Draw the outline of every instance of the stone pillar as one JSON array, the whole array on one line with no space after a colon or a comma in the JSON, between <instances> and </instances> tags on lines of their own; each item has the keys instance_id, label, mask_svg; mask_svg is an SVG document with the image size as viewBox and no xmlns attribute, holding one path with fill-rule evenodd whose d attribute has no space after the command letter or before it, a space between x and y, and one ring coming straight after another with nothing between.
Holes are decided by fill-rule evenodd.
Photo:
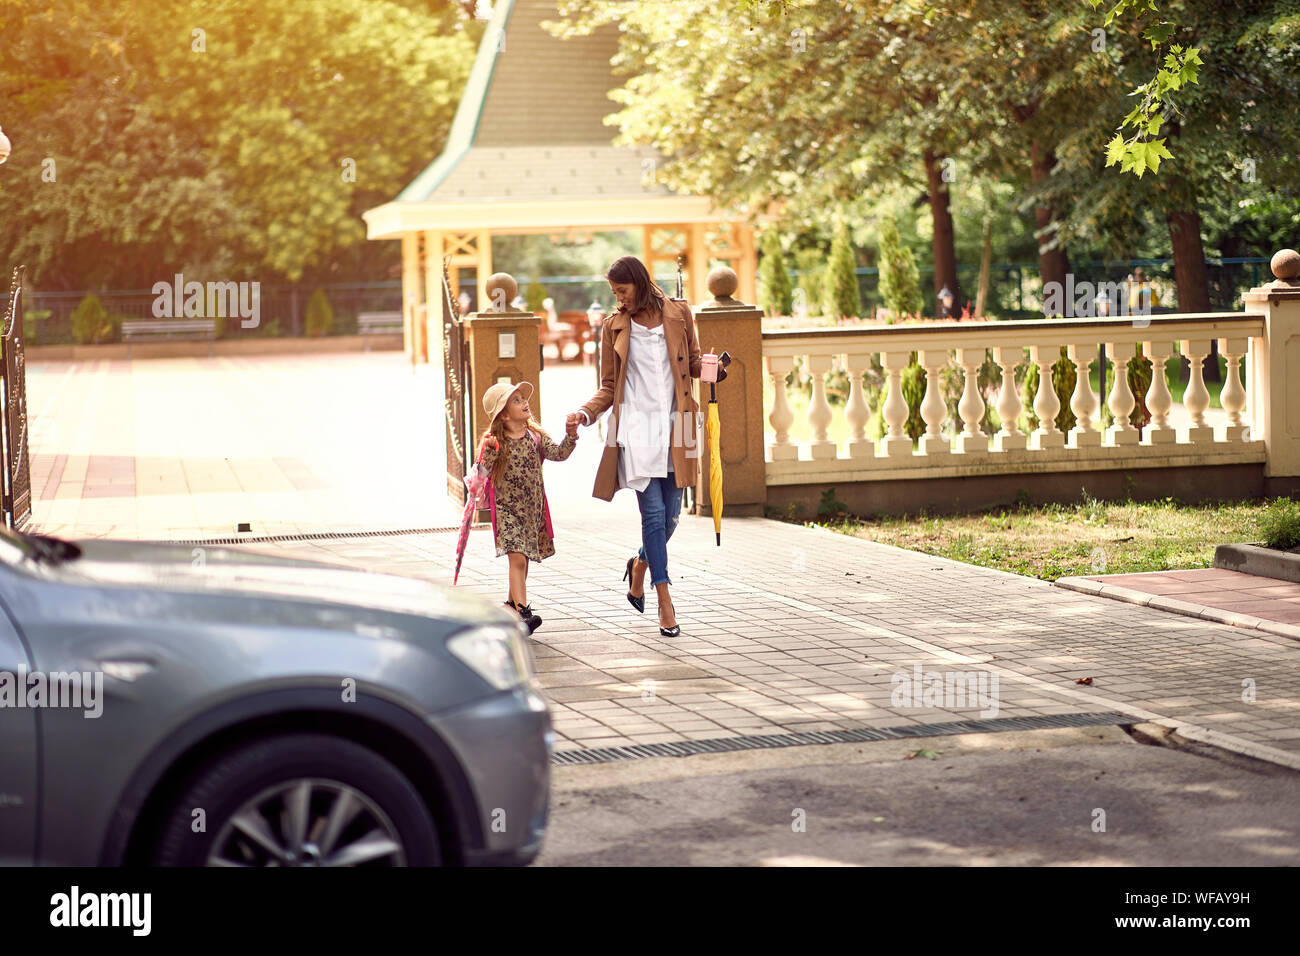
<instances>
[{"instance_id":1,"label":"stone pillar","mask_svg":"<svg viewBox=\"0 0 1300 956\"><path fill-rule=\"evenodd\" d=\"M1271 268L1276 280L1243 295L1245 312L1262 314L1265 319L1263 339L1251 341L1247 378L1250 438L1264 441L1266 454L1265 471L1266 494L1293 494L1300 489L1300 402L1290 398L1293 381L1300 380L1300 252L1285 248L1272 257ZM1295 358L1297 370L1288 376L1288 360Z\"/></svg>"},{"instance_id":2,"label":"stone pillar","mask_svg":"<svg viewBox=\"0 0 1300 956\"><path fill-rule=\"evenodd\" d=\"M484 286L486 304L505 302L505 310L488 310L471 313L464 318L470 364L470 385L472 394L469 442L475 448L488 425L482 403L483 396L491 386L501 381L516 383L527 381L535 387L530 406L534 418L541 422L543 399L540 380L540 364L539 317L533 313L509 308L508 304L517 294L517 282L506 273L497 273L488 278Z\"/></svg>"},{"instance_id":3,"label":"stone pillar","mask_svg":"<svg viewBox=\"0 0 1300 956\"><path fill-rule=\"evenodd\" d=\"M714 297L694 313L701 352L728 352L732 359L726 379L715 387L719 410L724 490L723 516L764 516L766 501L766 473L763 418L762 310L732 298L739 284L735 271L722 266L708 273L707 288ZM709 499L710 454L706 436L702 433L700 465L696 493L697 510L704 515L712 515ZM707 422L709 384L696 383L701 410Z\"/></svg>"},{"instance_id":4,"label":"stone pillar","mask_svg":"<svg viewBox=\"0 0 1300 956\"><path fill-rule=\"evenodd\" d=\"M403 269L402 281L403 346L407 358L414 364L416 352L415 341L415 324L422 295L419 245L421 237L415 231L401 235Z\"/></svg>"}]
</instances>

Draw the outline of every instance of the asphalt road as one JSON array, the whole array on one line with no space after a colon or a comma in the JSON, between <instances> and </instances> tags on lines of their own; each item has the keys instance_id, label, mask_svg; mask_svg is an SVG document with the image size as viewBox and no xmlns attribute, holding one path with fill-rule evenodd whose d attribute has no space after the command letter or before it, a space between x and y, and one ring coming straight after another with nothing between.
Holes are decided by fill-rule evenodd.
<instances>
[{"instance_id":1,"label":"asphalt road","mask_svg":"<svg viewBox=\"0 0 1300 956\"><path fill-rule=\"evenodd\" d=\"M537 866L922 866L929 865L1272 866L1300 864L1300 773L1172 738L1160 727L1138 728L1164 740L1158 744L1141 743L1118 728L1105 727L959 736L635 760L589 766L555 768L552 789L552 821Z\"/></svg>"}]
</instances>

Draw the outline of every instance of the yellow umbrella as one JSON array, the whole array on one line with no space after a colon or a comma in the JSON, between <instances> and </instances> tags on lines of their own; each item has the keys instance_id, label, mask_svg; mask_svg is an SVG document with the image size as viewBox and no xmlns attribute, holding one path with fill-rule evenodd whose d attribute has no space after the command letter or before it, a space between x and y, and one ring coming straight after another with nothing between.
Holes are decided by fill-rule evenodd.
<instances>
[{"instance_id":1,"label":"yellow umbrella","mask_svg":"<svg viewBox=\"0 0 1300 956\"><path fill-rule=\"evenodd\" d=\"M723 477L720 450L721 431L718 406L716 396L716 383L726 379L726 367L731 361L729 354L725 351L718 357L716 381L710 383L710 399L708 406L706 426L710 453L709 464L709 492L717 545L720 546L720 530L724 503L723 490Z\"/></svg>"},{"instance_id":2,"label":"yellow umbrella","mask_svg":"<svg viewBox=\"0 0 1300 956\"><path fill-rule=\"evenodd\" d=\"M707 429L710 456L709 465L709 486L710 500L717 543L720 547L720 533L723 505L723 479L720 452L720 422L716 398L712 398L708 404Z\"/></svg>"}]
</instances>

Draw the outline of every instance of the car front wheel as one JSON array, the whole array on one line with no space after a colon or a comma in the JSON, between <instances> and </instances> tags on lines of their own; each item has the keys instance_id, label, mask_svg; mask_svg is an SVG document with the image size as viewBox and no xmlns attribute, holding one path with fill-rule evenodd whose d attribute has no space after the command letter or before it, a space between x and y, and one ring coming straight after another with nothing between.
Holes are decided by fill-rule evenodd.
<instances>
[{"instance_id":1,"label":"car front wheel","mask_svg":"<svg viewBox=\"0 0 1300 956\"><path fill-rule=\"evenodd\" d=\"M323 734L295 734L259 741L225 753L195 773L184 786L163 827L153 862L159 866L373 866L431 866L442 862L437 832L427 807L408 779L386 759L358 744Z\"/></svg>"}]
</instances>

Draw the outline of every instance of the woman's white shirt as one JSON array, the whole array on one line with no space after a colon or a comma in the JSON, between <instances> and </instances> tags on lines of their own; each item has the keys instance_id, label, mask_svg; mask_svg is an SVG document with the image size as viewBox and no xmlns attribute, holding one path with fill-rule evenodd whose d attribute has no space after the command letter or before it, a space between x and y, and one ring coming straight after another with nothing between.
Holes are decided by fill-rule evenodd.
<instances>
[{"instance_id":1,"label":"woman's white shirt","mask_svg":"<svg viewBox=\"0 0 1300 956\"><path fill-rule=\"evenodd\" d=\"M623 404L620 408L617 441L619 446L618 471L618 487L644 491L653 477L666 477L671 467L670 447L673 415L676 410L676 396L663 323L654 329L648 329L633 320L630 324L630 338Z\"/></svg>"}]
</instances>

